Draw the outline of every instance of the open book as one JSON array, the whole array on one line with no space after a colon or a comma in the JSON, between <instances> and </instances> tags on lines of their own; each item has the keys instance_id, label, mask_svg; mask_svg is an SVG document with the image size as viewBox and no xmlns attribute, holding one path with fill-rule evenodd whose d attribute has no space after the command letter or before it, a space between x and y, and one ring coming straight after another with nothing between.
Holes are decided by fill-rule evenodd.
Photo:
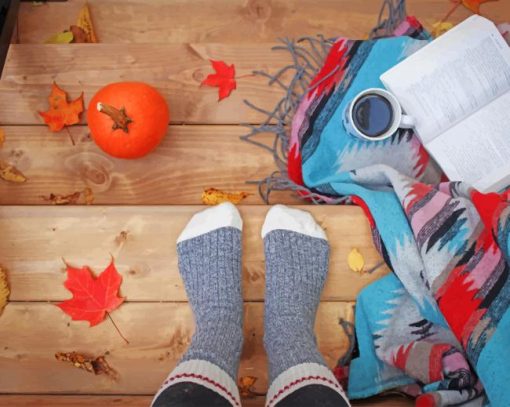
<instances>
[{"instance_id":1,"label":"open book","mask_svg":"<svg viewBox=\"0 0 510 407\"><path fill-rule=\"evenodd\" d=\"M417 135L451 181L465 181L481 191L497 191L510 185L510 48L494 24L485 18L476 15L469 18L383 74L380 79L388 90L396 96L406 113L415 118Z\"/></svg>"}]
</instances>

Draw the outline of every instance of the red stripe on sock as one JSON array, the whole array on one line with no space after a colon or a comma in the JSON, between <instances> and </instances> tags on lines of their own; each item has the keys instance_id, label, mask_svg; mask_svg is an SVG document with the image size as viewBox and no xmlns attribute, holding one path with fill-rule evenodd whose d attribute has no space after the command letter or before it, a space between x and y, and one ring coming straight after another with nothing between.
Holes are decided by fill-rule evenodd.
<instances>
[{"instance_id":1,"label":"red stripe on sock","mask_svg":"<svg viewBox=\"0 0 510 407\"><path fill-rule=\"evenodd\" d=\"M306 381L310 381L315 380L326 382L332 385L337 389L340 390L340 386L333 381L325 377L321 376L307 376L309 377L304 377L296 380L287 385L278 391L278 393L274 395L272 399L268 402L267 407L271 407L275 400L283 394L290 391L295 386Z\"/></svg>"}]
</instances>

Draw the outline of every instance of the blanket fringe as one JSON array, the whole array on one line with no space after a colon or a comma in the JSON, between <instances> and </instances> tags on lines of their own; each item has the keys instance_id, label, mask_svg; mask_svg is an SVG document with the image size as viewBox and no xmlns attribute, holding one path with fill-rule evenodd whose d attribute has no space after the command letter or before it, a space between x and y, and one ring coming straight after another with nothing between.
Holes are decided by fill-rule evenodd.
<instances>
[{"instance_id":1,"label":"blanket fringe","mask_svg":"<svg viewBox=\"0 0 510 407\"><path fill-rule=\"evenodd\" d=\"M326 38L320 34L315 37L304 36L295 40L287 38L279 39L281 44L271 48L276 51L284 51L290 54L292 62L274 74L263 71L254 71L253 74L268 78L268 86L277 86L283 89L285 94L276 104L273 110L269 111L261 108L247 100L243 101L249 107L266 117L261 125L242 124L250 130L246 135L241 136L242 140L267 150L273 157L278 170L261 180L248 181L249 184L257 184L260 195L267 205L270 201L270 195L272 191L290 190L295 192L303 199L318 204L329 204L348 203L350 198L344 197L326 200L322 196L309 189L290 180L287 170L288 134L291 125L292 117L303 97L310 90L309 85L321 67L336 38ZM406 17L405 0L384 0L379 16L377 24L370 33L369 38L378 38L392 35L395 29ZM274 138L272 143L266 144L260 141L258 136L273 132ZM319 86L323 80L328 79L329 75L314 85ZM288 76L292 76L289 82L284 79Z\"/></svg>"}]
</instances>

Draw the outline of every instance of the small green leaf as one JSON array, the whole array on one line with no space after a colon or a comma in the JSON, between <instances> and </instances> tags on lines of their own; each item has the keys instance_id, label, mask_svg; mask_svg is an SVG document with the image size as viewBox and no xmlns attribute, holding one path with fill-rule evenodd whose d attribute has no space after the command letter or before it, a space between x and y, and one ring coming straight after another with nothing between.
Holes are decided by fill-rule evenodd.
<instances>
[{"instance_id":1,"label":"small green leaf","mask_svg":"<svg viewBox=\"0 0 510 407\"><path fill-rule=\"evenodd\" d=\"M65 31L56 34L51 37L45 41L45 43L50 44L65 44L70 43L73 41L74 37L72 32L70 31Z\"/></svg>"}]
</instances>

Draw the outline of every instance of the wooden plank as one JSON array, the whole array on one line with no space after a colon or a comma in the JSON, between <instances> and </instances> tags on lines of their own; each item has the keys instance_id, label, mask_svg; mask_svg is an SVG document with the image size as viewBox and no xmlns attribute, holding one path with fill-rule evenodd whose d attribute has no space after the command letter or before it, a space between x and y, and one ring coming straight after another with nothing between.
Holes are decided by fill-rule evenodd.
<instances>
[{"instance_id":1,"label":"wooden plank","mask_svg":"<svg viewBox=\"0 0 510 407\"><path fill-rule=\"evenodd\" d=\"M178 272L175 242L186 223L200 207L185 206L83 207L0 207L0 264L8 270L11 287L11 301L54 301L69 298L69 293L63 286L65 268L61 258L76 266L89 265L93 270L100 271L109 263L111 253L115 258L117 266L123 276L122 293L130 301L186 301L187 297ZM369 225L359 207L314 206L301 208L311 211L319 223L326 229L331 246L330 272L323 296L323 300L346 301L354 300L358 292L367 284L379 278L387 272L386 266L371 274L360 275L348 269L347 256L352 248L358 248L365 258L367 271L382 262L373 245ZM260 231L269 206L240 206L244 222L243 245L243 266L244 296L246 300L262 301L264 297L265 272L263 246ZM122 238L121 231L127 232L127 239Z\"/></svg>"},{"instance_id":2,"label":"wooden plank","mask_svg":"<svg viewBox=\"0 0 510 407\"><path fill-rule=\"evenodd\" d=\"M119 81L144 81L158 88L168 101L173 123L225 124L260 123L266 117L243 104L245 98L265 109L273 109L274 105L283 95L283 90L277 86L268 87L266 78L252 75L253 70L277 71L290 62L289 53L281 51L271 51L272 43L254 44L126 44L121 47L111 44L11 45L0 85L0 124L43 124L38 112L48 109L47 97L50 91L50 84L55 81L69 92L70 97L77 97L83 90L86 104L99 88L109 83ZM209 59L223 60L236 66L237 88L230 97L218 103L218 88L200 87L201 82L209 73L213 73Z\"/></svg>"},{"instance_id":3,"label":"wooden plank","mask_svg":"<svg viewBox=\"0 0 510 407\"><path fill-rule=\"evenodd\" d=\"M322 0L319 5L313 0L199 0L185 2L174 0L132 0L128 2L121 0L88 0L100 42L108 43L130 43L209 42L249 42L270 41L278 37L291 37L321 33L327 36L347 35L356 38L363 38L374 26L381 6L382 0ZM31 3L22 3L20 14L20 40L25 43L41 43L53 34L72 25L83 4L82 0L69 0L65 4L56 2L34 7ZM444 17L450 6L445 0L407 0L409 14L417 16L429 26ZM484 14L501 22L510 17L510 3L502 0L481 7ZM460 21L470 13L460 8L451 19L454 23Z\"/></svg>"},{"instance_id":4,"label":"wooden plank","mask_svg":"<svg viewBox=\"0 0 510 407\"><path fill-rule=\"evenodd\" d=\"M124 396L120 395L108 396L85 396L63 395L0 395L0 407L7 407L93 407L117 405L125 407L145 407L149 406L152 400L152 396ZM385 407L410 407L414 405L413 401L403 398L391 397L393 398L381 397L366 401L353 401L353 406L366 407L372 406ZM257 397L253 399L244 399L242 402L243 407L264 407L265 397Z\"/></svg>"},{"instance_id":5,"label":"wooden plank","mask_svg":"<svg viewBox=\"0 0 510 407\"><path fill-rule=\"evenodd\" d=\"M212 186L230 192L243 191L251 194L242 204L263 204L257 186L245 182L265 178L276 169L272 155L265 150L240 140L240 136L247 133L247 128L240 126L170 126L167 137L155 152L142 159L134 160L122 160L113 158L102 152L91 139L87 126L74 126L69 128L70 138L66 131L56 135L43 126L5 126L4 130L6 135L6 142L0 152L0 158L17 166L29 179L24 185L0 182L0 204L50 204L42 198L52 193L65 195L90 187L95 194L95 204L200 204L203 190ZM299 203L299 198L291 192L275 192L274 201L281 203ZM273 139L271 133L260 137L260 141L269 144Z\"/></svg>"},{"instance_id":6,"label":"wooden plank","mask_svg":"<svg viewBox=\"0 0 510 407\"><path fill-rule=\"evenodd\" d=\"M192 313L187 303L127 303L111 314L119 328L130 342L129 346L122 340L110 322L106 321L92 328L83 322L74 322L55 305L40 303L9 303L5 309L0 320L0 341L1 345L0 364L3 374L0 383L0 393L37 393L110 394L153 394L188 347L193 330ZM259 378L255 388L262 393L267 387L266 357L263 347L263 303L246 303L244 312L245 328L245 340L239 376L251 375ZM353 303L322 303L319 308L316 326L318 345L328 365L332 368L347 349L348 340L338 322L340 318L353 319ZM54 353L74 351L99 355L108 352L107 361L119 374L119 379L114 381L102 375L95 376L69 364L55 360Z\"/></svg>"}]
</instances>

